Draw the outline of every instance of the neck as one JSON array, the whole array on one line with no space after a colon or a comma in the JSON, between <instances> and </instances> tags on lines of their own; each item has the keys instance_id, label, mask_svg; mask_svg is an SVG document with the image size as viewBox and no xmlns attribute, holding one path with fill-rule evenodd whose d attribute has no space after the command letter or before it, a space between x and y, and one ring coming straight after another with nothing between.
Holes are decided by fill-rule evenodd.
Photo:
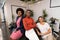
<instances>
[{"instance_id":1,"label":"neck","mask_svg":"<svg viewBox=\"0 0 60 40\"><path fill-rule=\"evenodd\" d=\"M29 18L31 17L27 16L25 17Z\"/></svg>"},{"instance_id":2,"label":"neck","mask_svg":"<svg viewBox=\"0 0 60 40\"><path fill-rule=\"evenodd\" d=\"M44 25L44 22L40 22L40 24Z\"/></svg>"},{"instance_id":3,"label":"neck","mask_svg":"<svg viewBox=\"0 0 60 40\"><path fill-rule=\"evenodd\" d=\"M21 17L23 16L19 16L17 17Z\"/></svg>"}]
</instances>

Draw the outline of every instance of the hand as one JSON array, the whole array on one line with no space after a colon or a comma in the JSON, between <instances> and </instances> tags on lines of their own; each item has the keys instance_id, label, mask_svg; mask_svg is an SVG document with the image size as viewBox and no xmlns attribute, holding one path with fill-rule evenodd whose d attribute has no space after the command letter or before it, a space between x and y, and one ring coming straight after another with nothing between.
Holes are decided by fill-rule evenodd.
<instances>
[{"instance_id":1,"label":"hand","mask_svg":"<svg viewBox=\"0 0 60 40\"><path fill-rule=\"evenodd\" d=\"M38 35L42 35L42 34L38 32Z\"/></svg>"},{"instance_id":2,"label":"hand","mask_svg":"<svg viewBox=\"0 0 60 40\"><path fill-rule=\"evenodd\" d=\"M39 36L40 35L44 35L41 33L36 29L36 30Z\"/></svg>"}]
</instances>

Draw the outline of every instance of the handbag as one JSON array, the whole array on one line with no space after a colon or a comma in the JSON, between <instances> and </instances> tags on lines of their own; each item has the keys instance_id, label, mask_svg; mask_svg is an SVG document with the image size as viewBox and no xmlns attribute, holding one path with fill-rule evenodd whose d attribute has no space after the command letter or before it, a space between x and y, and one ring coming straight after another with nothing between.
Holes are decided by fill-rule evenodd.
<instances>
[{"instance_id":1,"label":"handbag","mask_svg":"<svg viewBox=\"0 0 60 40\"><path fill-rule=\"evenodd\" d=\"M40 28L35 27L34 30L39 39L39 40L43 40L43 39L41 35L38 35L37 30L36 32L36 28L39 32L42 32L38 29Z\"/></svg>"},{"instance_id":2,"label":"handbag","mask_svg":"<svg viewBox=\"0 0 60 40\"><path fill-rule=\"evenodd\" d=\"M21 38L22 34L23 35L20 30L19 30L15 32L14 30L10 36L10 38L15 39L15 40Z\"/></svg>"},{"instance_id":3,"label":"handbag","mask_svg":"<svg viewBox=\"0 0 60 40\"><path fill-rule=\"evenodd\" d=\"M20 29L18 30L17 31L17 27L15 32L14 30L10 36L10 38L14 39L15 40L16 40L22 37L23 34L22 33ZM16 23L20 21L22 19L20 18L19 17ZM19 25L18 23L17 25Z\"/></svg>"}]
</instances>

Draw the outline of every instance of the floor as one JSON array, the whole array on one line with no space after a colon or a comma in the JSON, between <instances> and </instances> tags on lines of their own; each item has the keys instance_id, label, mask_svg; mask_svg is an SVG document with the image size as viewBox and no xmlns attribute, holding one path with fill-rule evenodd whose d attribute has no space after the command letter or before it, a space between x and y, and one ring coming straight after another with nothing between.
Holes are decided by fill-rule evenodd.
<instances>
[{"instance_id":1,"label":"floor","mask_svg":"<svg viewBox=\"0 0 60 40\"><path fill-rule=\"evenodd\" d=\"M9 40L9 33L7 28L3 22L2 25L0 27L0 40ZM58 37L57 40L60 40L60 37ZM2 34L3 34L3 35L2 36ZM59 33L59 35L60 35L60 34Z\"/></svg>"},{"instance_id":2,"label":"floor","mask_svg":"<svg viewBox=\"0 0 60 40\"><path fill-rule=\"evenodd\" d=\"M3 37L1 27L0 30L0 40L3 40Z\"/></svg>"},{"instance_id":3,"label":"floor","mask_svg":"<svg viewBox=\"0 0 60 40\"><path fill-rule=\"evenodd\" d=\"M59 36L57 40L60 40L60 38ZM60 36L60 31L59 34Z\"/></svg>"},{"instance_id":4,"label":"floor","mask_svg":"<svg viewBox=\"0 0 60 40\"><path fill-rule=\"evenodd\" d=\"M1 33L0 31L0 40L5 40L9 40L9 33L7 29L7 26L5 26L5 23L1 23L3 24L0 26ZM3 35L2 36L2 34L3 34ZM1 38L2 38L3 39L1 39Z\"/></svg>"}]
</instances>

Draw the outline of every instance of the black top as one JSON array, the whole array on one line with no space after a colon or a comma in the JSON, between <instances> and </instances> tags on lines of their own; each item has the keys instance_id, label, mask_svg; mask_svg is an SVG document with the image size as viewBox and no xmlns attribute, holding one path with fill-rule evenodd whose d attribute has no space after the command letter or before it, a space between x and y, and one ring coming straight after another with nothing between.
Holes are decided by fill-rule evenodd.
<instances>
[{"instance_id":1,"label":"black top","mask_svg":"<svg viewBox=\"0 0 60 40\"><path fill-rule=\"evenodd\" d=\"M25 31L23 23L23 18L25 17L22 17L20 23L20 27L16 29L18 30L21 30L22 33L25 34ZM19 16L17 16L16 21L18 20Z\"/></svg>"}]
</instances>

